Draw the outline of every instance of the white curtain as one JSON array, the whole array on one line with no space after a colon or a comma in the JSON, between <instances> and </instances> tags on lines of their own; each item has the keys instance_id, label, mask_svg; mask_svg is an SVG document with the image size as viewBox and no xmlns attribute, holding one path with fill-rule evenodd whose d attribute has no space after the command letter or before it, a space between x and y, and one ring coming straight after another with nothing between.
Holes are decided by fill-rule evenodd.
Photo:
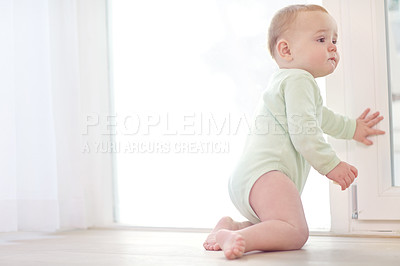
<instances>
[{"instance_id":1,"label":"white curtain","mask_svg":"<svg viewBox=\"0 0 400 266\"><path fill-rule=\"evenodd\" d=\"M111 154L84 155L81 150L83 141L82 130L82 122L88 112L101 112L109 108L107 82L94 90L92 81L97 73L87 74L88 64L79 55L89 46L94 44L93 50L103 54L101 58L106 58L106 46L96 45L96 38L102 37L101 41L105 44L105 1L52 0L0 0L0 69L0 109L1 135L0 166L0 231L52 231L76 228L83 228L110 223L112 218ZM100 22L86 19L87 7L93 4L92 16L98 12L103 15ZM101 30L93 29L95 35L85 36L80 29L95 22ZM106 60L100 64L92 68L107 77ZM94 133L84 138L96 137ZM87 57L96 56L92 51Z\"/></svg>"}]
</instances>

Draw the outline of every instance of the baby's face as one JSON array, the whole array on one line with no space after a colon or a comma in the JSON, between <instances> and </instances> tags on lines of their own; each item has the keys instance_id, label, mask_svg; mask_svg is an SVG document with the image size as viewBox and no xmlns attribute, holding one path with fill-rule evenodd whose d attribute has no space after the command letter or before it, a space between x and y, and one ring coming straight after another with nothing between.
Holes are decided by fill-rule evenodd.
<instances>
[{"instance_id":1,"label":"baby's face","mask_svg":"<svg viewBox=\"0 0 400 266\"><path fill-rule=\"evenodd\" d=\"M321 11L312 11L308 12L300 12L292 25L287 32L287 37L289 41L289 45L292 58L291 64L293 68L298 68L306 70L312 74L315 78L325 76L332 73L335 69L339 61L339 55L337 51L336 43L338 35L336 22L334 20L329 14Z\"/></svg>"}]
</instances>

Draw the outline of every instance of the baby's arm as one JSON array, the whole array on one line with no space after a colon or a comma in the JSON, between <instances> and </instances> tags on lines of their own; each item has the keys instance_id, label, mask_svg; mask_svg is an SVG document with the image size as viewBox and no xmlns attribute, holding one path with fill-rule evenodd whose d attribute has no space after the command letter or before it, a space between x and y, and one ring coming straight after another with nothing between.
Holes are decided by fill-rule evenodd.
<instances>
[{"instance_id":1,"label":"baby's arm","mask_svg":"<svg viewBox=\"0 0 400 266\"><path fill-rule=\"evenodd\" d=\"M332 148L326 141L323 135L323 131L320 126L316 114L317 106L319 99L319 89L313 80L300 76L295 76L285 82L286 84L284 92L285 105L288 124L288 131L291 141L295 148L317 171L323 175L327 174L335 168L341 161ZM354 134L355 120L353 131L350 137Z\"/></svg>"},{"instance_id":2,"label":"baby's arm","mask_svg":"<svg viewBox=\"0 0 400 266\"><path fill-rule=\"evenodd\" d=\"M323 115L321 129L327 134L333 137L343 139L353 139L362 143L366 145L371 145L374 143L366 138L369 136L385 134L385 132L381 130L373 129L373 127L379 123L383 118L382 116L379 116L379 111L367 116L370 110L369 108L364 111L357 120L351 119L345 116L335 113L326 107L323 107Z\"/></svg>"},{"instance_id":3,"label":"baby's arm","mask_svg":"<svg viewBox=\"0 0 400 266\"><path fill-rule=\"evenodd\" d=\"M373 143L371 140L367 139L368 136L385 134L385 132L381 130L371 128L380 122L383 118L382 116L379 116L379 112L374 112L376 113L367 116L370 110L369 108L364 111L356 121L356 125L355 132L353 138L355 140L365 144L366 145L372 145ZM337 183L342 187L342 190L345 190L354 180L357 177L358 173L356 168L344 162L340 162L333 170L329 172L326 176Z\"/></svg>"},{"instance_id":4,"label":"baby's arm","mask_svg":"<svg viewBox=\"0 0 400 266\"><path fill-rule=\"evenodd\" d=\"M318 88L314 87L307 79L296 80L296 86L288 86L285 91L286 109L288 120L288 127L290 136L293 144L298 152L319 172L323 175L339 184L343 190L349 187L357 176L357 169L353 166L341 161L328 143L324 140L323 133L327 133L338 138L351 139L354 135L356 128L356 120L349 119L344 116L336 114L326 108L323 111L323 122L320 128L315 114L316 106L316 94L318 94Z\"/></svg>"},{"instance_id":5,"label":"baby's arm","mask_svg":"<svg viewBox=\"0 0 400 266\"><path fill-rule=\"evenodd\" d=\"M321 127L324 133L329 135L335 138L342 139L349 139L349 140L353 138L356 127L356 120L348 118L349 117L334 112L327 107L323 106L322 113L322 120Z\"/></svg>"}]
</instances>

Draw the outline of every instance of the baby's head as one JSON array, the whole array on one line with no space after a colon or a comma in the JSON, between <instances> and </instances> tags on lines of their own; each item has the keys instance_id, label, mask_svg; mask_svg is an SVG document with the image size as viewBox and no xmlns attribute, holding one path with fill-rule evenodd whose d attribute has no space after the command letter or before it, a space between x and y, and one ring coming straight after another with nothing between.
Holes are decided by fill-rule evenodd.
<instances>
[{"instance_id":1,"label":"baby's head","mask_svg":"<svg viewBox=\"0 0 400 266\"><path fill-rule=\"evenodd\" d=\"M271 55L276 61L280 68L296 68L303 69L311 73L315 77L319 77L327 75L333 72L339 60L339 56L336 49L337 31L337 26L335 21L329 14L325 8L317 5L292 5L279 10L272 19L268 33L268 44Z\"/></svg>"}]
</instances>

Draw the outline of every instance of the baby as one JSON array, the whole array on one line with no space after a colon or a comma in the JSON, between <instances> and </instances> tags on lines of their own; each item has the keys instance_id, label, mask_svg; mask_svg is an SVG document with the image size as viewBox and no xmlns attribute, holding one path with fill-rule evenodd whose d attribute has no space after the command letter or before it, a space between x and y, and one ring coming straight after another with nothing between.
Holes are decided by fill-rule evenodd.
<instances>
[{"instance_id":1,"label":"baby","mask_svg":"<svg viewBox=\"0 0 400 266\"><path fill-rule=\"evenodd\" d=\"M367 145L373 144L367 137L373 135L385 134L380 130L372 128L384 118L377 112L368 116L370 110L366 109L356 121L335 113L323 106L322 99L315 78L332 74L340 60L336 45L338 36L336 22L323 7L315 5L293 5L282 9L274 16L269 29L269 48L272 56L279 66L279 70L272 75L270 82L257 107L253 128L246 141L243 153L235 170L229 181L229 191L232 201L242 215L249 220L245 222L236 222L228 217L222 217L203 245L208 250L223 250L227 259L239 258L246 252L257 250L268 251L301 249L307 240L309 233L300 197L310 169L310 165L323 175L340 185L342 190L347 189L357 176L357 168L340 160L332 148L324 139L323 133L342 139L354 139Z\"/></svg>"}]
</instances>

